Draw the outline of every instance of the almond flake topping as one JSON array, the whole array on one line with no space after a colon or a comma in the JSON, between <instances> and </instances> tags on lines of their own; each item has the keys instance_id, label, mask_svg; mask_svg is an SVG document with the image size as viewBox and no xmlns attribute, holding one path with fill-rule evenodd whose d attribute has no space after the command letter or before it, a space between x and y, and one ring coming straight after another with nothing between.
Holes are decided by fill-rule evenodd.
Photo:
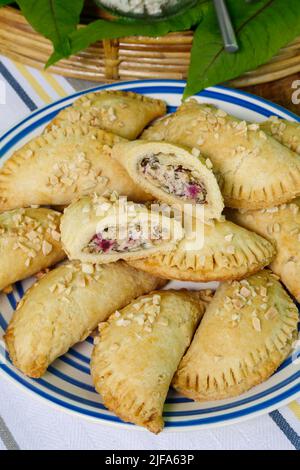
<instances>
[{"instance_id":1,"label":"almond flake topping","mask_svg":"<svg viewBox=\"0 0 300 470\"><path fill-rule=\"evenodd\" d=\"M200 153L201 153L199 149L195 147L193 149L192 147L192 152L191 152L195 157L199 157Z\"/></svg>"},{"instance_id":2,"label":"almond flake topping","mask_svg":"<svg viewBox=\"0 0 300 470\"><path fill-rule=\"evenodd\" d=\"M259 129L259 125L257 123L253 123L248 125L248 129L251 131L257 131Z\"/></svg>"},{"instance_id":3,"label":"almond flake topping","mask_svg":"<svg viewBox=\"0 0 300 470\"><path fill-rule=\"evenodd\" d=\"M251 291L246 287L243 286L240 290L240 294L245 297L249 297L251 295Z\"/></svg>"},{"instance_id":4,"label":"almond flake topping","mask_svg":"<svg viewBox=\"0 0 300 470\"><path fill-rule=\"evenodd\" d=\"M254 329L259 332L261 331L261 323L259 319L260 318L254 317L252 319L252 324Z\"/></svg>"},{"instance_id":5,"label":"almond flake topping","mask_svg":"<svg viewBox=\"0 0 300 470\"><path fill-rule=\"evenodd\" d=\"M45 240L42 243L42 253L46 256L51 253L51 252L53 248L53 247L50 243Z\"/></svg>"},{"instance_id":6,"label":"almond flake topping","mask_svg":"<svg viewBox=\"0 0 300 470\"><path fill-rule=\"evenodd\" d=\"M208 157L205 161L206 166L208 169L212 169L213 167L213 165L210 159Z\"/></svg>"},{"instance_id":7,"label":"almond flake topping","mask_svg":"<svg viewBox=\"0 0 300 470\"><path fill-rule=\"evenodd\" d=\"M268 309L264 316L267 320L271 320L275 318L278 314L278 313L277 309L273 306L272 307Z\"/></svg>"},{"instance_id":8,"label":"almond flake topping","mask_svg":"<svg viewBox=\"0 0 300 470\"><path fill-rule=\"evenodd\" d=\"M226 235L224 236L226 237L224 237L227 242L231 242L233 238L233 234L231 233Z\"/></svg>"},{"instance_id":9,"label":"almond flake topping","mask_svg":"<svg viewBox=\"0 0 300 470\"><path fill-rule=\"evenodd\" d=\"M88 263L83 263L82 266L82 272L88 274L93 274L94 272L94 268L92 264Z\"/></svg>"}]
</instances>

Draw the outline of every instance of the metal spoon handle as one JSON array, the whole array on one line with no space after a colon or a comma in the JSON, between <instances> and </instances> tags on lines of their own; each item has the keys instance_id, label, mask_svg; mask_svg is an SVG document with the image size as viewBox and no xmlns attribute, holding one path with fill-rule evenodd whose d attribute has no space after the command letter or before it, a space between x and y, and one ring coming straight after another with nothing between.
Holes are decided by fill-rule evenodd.
<instances>
[{"instance_id":1,"label":"metal spoon handle","mask_svg":"<svg viewBox=\"0 0 300 470\"><path fill-rule=\"evenodd\" d=\"M225 50L232 53L238 51L239 47L237 42L235 33L232 24L226 5L224 0L213 0L221 32L223 39Z\"/></svg>"}]
</instances>

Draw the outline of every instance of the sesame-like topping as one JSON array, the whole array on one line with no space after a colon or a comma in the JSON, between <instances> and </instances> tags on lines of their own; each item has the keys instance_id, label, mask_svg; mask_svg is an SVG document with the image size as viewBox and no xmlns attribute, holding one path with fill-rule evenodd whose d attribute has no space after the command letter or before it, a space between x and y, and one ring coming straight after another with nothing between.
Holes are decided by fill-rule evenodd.
<instances>
[{"instance_id":1,"label":"sesame-like topping","mask_svg":"<svg viewBox=\"0 0 300 470\"><path fill-rule=\"evenodd\" d=\"M53 247L50 243L45 240L43 240L42 245L42 253L46 256L51 253L51 252L53 248Z\"/></svg>"},{"instance_id":2,"label":"sesame-like topping","mask_svg":"<svg viewBox=\"0 0 300 470\"><path fill-rule=\"evenodd\" d=\"M226 117L227 115L227 114L224 110L220 109L219 108L216 112L216 116L221 117Z\"/></svg>"},{"instance_id":3,"label":"sesame-like topping","mask_svg":"<svg viewBox=\"0 0 300 470\"><path fill-rule=\"evenodd\" d=\"M82 266L82 272L88 274L93 274L94 272L94 266L92 264L88 263L83 263Z\"/></svg>"},{"instance_id":4,"label":"sesame-like topping","mask_svg":"<svg viewBox=\"0 0 300 470\"><path fill-rule=\"evenodd\" d=\"M252 324L254 329L259 332L261 331L261 323L259 318L257 317L253 317L252 320Z\"/></svg>"},{"instance_id":5,"label":"sesame-like topping","mask_svg":"<svg viewBox=\"0 0 300 470\"><path fill-rule=\"evenodd\" d=\"M226 235L225 235L224 239L228 242L231 242L233 238L233 234L231 233Z\"/></svg>"},{"instance_id":6,"label":"sesame-like topping","mask_svg":"<svg viewBox=\"0 0 300 470\"><path fill-rule=\"evenodd\" d=\"M244 297L249 297L251 294L251 292L247 287L243 286L240 290L240 294Z\"/></svg>"},{"instance_id":7,"label":"sesame-like topping","mask_svg":"<svg viewBox=\"0 0 300 470\"><path fill-rule=\"evenodd\" d=\"M234 254L235 252L235 247L233 245L229 245L226 249L226 253L230 254Z\"/></svg>"},{"instance_id":8,"label":"sesame-like topping","mask_svg":"<svg viewBox=\"0 0 300 470\"><path fill-rule=\"evenodd\" d=\"M201 153L199 149L195 147L193 149L192 147L192 152L191 152L195 157L199 157L200 153Z\"/></svg>"},{"instance_id":9,"label":"sesame-like topping","mask_svg":"<svg viewBox=\"0 0 300 470\"><path fill-rule=\"evenodd\" d=\"M205 161L206 166L208 169L212 169L213 167L213 165L210 159L208 157Z\"/></svg>"},{"instance_id":10,"label":"sesame-like topping","mask_svg":"<svg viewBox=\"0 0 300 470\"><path fill-rule=\"evenodd\" d=\"M266 140L267 140L267 136L265 132L263 131L259 131L259 135L261 139Z\"/></svg>"},{"instance_id":11,"label":"sesame-like topping","mask_svg":"<svg viewBox=\"0 0 300 470\"><path fill-rule=\"evenodd\" d=\"M117 326L122 326L126 327L127 326L131 323L130 320L126 320L123 318L121 318L117 320L116 323Z\"/></svg>"},{"instance_id":12,"label":"sesame-like topping","mask_svg":"<svg viewBox=\"0 0 300 470\"><path fill-rule=\"evenodd\" d=\"M255 131L259 130L259 125L256 123L252 123L248 125L248 129L251 131Z\"/></svg>"},{"instance_id":13,"label":"sesame-like topping","mask_svg":"<svg viewBox=\"0 0 300 470\"><path fill-rule=\"evenodd\" d=\"M267 320L271 320L275 318L278 314L278 313L277 309L273 306L272 307L268 309L264 316Z\"/></svg>"},{"instance_id":14,"label":"sesame-like topping","mask_svg":"<svg viewBox=\"0 0 300 470\"><path fill-rule=\"evenodd\" d=\"M196 144L200 146L203 145L204 141L204 138L202 137L198 137L197 142L196 140Z\"/></svg>"}]
</instances>

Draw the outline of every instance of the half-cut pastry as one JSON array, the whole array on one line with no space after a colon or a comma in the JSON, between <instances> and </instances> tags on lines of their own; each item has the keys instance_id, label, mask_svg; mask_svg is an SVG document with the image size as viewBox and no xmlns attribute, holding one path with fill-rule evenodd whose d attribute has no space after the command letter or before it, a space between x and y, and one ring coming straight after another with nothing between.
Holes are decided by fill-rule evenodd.
<instances>
[{"instance_id":1,"label":"half-cut pastry","mask_svg":"<svg viewBox=\"0 0 300 470\"><path fill-rule=\"evenodd\" d=\"M260 128L271 135L282 144L286 146L298 154L300 154L300 126L299 122L293 122L278 118L277 116L271 116L269 119L261 123L260 124Z\"/></svg>"},{"instance_id":2,"label":"half-cut pastry","mask_svg":"<svg viewBox=\"0 0 300 470\"><path fill-rule=\"evenodd\" d=\"M161 142L153 142L137 141L117 145L113 148L112 155L127 171L129 175L143 190L170 205L176 205L186 212L193 213L199 208L203 210L202 216L207 219L220 218L224 206L222 196L217 182L211 170L206 167L205 163L187 150L178 146ZM196 148L196 154L201 153Z\"/></svg>"},{"instance_id":3,"label":"half-cut pastry","mask_svg":"<svg viewBox=\"0 0 300 470\"><path fill-rule=\"evenodd\" d=\"M228 221L217 221L212 224L203 226L199 224L195 233L196 237L194 242L186 231L186 236L173 251L156 255L140 260L130 261L131 265L150 273L169 279L174 279L186 281L204 282L224 280L240 279L258 271L269 264L275 253L273 245L263 238Z\"/></svg>"},{"instance_id":4,"label":"half-cut pastry","mask_svg":"<svg viewBox=\"0 0 300 470\"><path fill-rule=\"evenodd\" d=\"M260 129L258 124L250 124L228 115L225 111L214 107L191 100L183 104L177 112L159 121L143 133L142 138L146 140L163 140L200 149L203 156L209 158L213 165L213 170L217 178L226 206L251 210L271 207L283 203L288 202L300 194L300 156L293 152Z\"/></svg>"},{"instance_id":5,"label":"half-cut pastry","mask_svg":"<svg viewBox=\"0 0 300 470\"><path fill-rule=\"evenodd\" d=\"M26 209L18 209L0 214L0 290L5 288L16 282L32 275L62 260L66 256L61 246L59 228L61 214L55 211L44 208L30 208Z\"/></svg>"},{"instance_id":6,"label":"half-cut pastry","mask_svg":"<svg viewBox=\"0 0 300 470\"><path fill-rule=\"evenodd\" d=\"M46 132L41 136L33 139L16 152L4 164L0 171L0 211L33 205L62 205L67 204L82 195L95 191L101 193L108 189L114 189L134 200L146 200L150 198L139 188L135 185L121 165L111 158L111 146L123 139L110 133L80 125L71 127L65 127Z\"/></svg>"},{"instance_id":7,"label":"half-cut pastry","mask_svg":"<svg viewBox=\"0 0 300 470\"><path fill-rule=\"evenodd\" d=\"M263 271L245 280L221 284L206 311L190 347L181 362L173 381L173 386L181 393L197 401L225 399L245 392L254 386L266 380L288 356L297 337L298 309L281 285L270 271Z\"/></svg>"},{"instance_id":8,"label":"half-cut pastry","mask_svg":"<svg viewBox=\"0 0 300 470\"><path fill-rule=\"evenodd\" d=\"M270 265L271 269L279 276L287 288L296 299L300 302L300 210L300 199L296 198L291 204L286 204L262 211L253 211L245 213L241 213L237 211L230 211L228 216L235 222L250 230L252 230L274 243L276 247L276 255Z\"/></svg>"},{"instance_id":9,"label":"half-cut pastry","mask_svg":"<svg viewBox=\"0 0 300 470\"><path fill-rule=\"evenodd\" d=\"M110 317L107 323L99 325L100 337L96 337L91 363L91 373L96 390L100 393L105 405L122 419L145 427L156 434L162 431L164 424L162 416L164 404L172 378L185 351L189 345L196 327L205 310L206 301L201 299L201 292L175 291L165 291L155 292L147 296L139 298L123 309Z\"/></svg>"},{"instance_id":10,"label":"half-cut pastry","mask_svg":"<svg viewBox=\"0 0 300 470\"><path fill-rule=\"evenodd\" d=\"M51 362L66 352L74 344L85 339L99 323L103 321L117 309L122 308L138 296L151 291L164 285L164 281L136 270L121 262L94 267L92 265L68 262L51 271L29 289L18 305L6 332L5 337L6 344L13 364L25 374L35 378L42 376Z\"/></svg>"},{"instance_id":11,"label":"half-cut pastry","mask_svg":"<svg viewBox=\"0 0 300 470\"><path fill-rule=\"evenodd\" d=\"M166 113L166 105L163 101L131 92L121 91L106 91L90 93L81 97L74 102L72 106L64 109L55 117L48 127L55 125L61 126L66 125L76 125L80 123L109 131L115 134L131 140L137 138L143 130L150 122Z\"/></svg>"},{"instance_id":12,"label":"half-cut pastry","mask_svg":"<svg viewBox=\"0 0 300 470\"><path fill-rule=\"evenodd\" d=\"M181 224L176 220L160 213L149 210L145 205L128 202L122 198L116 200L114 193L111 198L92 196L87 196L72 204L64 212L61 223L62 242L69 259L77 259L83 262L102 263L110 263L119 259L132 260L172 250L183 237L184 233Z\"/></svg>"}]
</instances>

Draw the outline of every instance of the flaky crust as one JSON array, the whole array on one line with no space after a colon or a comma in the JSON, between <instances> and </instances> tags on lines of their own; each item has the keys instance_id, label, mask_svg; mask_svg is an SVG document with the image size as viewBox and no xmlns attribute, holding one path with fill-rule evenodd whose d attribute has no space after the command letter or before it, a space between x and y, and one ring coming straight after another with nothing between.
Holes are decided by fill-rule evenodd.
<instances>
[{"instance_id":1,"label":"flaky crust","mask_svg":"<svg viewBox=\"0 0 300 470\"><path fill-rule=\"evenodd\" d=\"M100 194L105 190L114 189L134 200L147 200L148 196L135 185L121 166L111 158L111 147L122 139L116 135L78 124L73 126L55 129L33 139L16 152L4 164L0 171L0 211L33 205L63 205L68 204L77 197L95 191Z\"/></svg>"},{"instance_id":2,"label":"flaky crust","mask_svg":"<svg viewBox=\"0 0 300 470\"><path fill-rule=\"evenodd\" d=\"M163 407L170 383L182 356L189 345L196 327L205 310L206 301L202 300L200 292L177 291L157 291L148 296L140 298L123 309L110 317L107 323L99 325L100 337L96 338L91 363L91 372L96 390L100 393L105 405L122 419L145 427L155 433L159 433L163 428L164 424L162 416Z\"/></svg>"},{"instance_id":3,"label":"flaky crust","mask_svg":"<svg viewBox=\"0 0 300 470\"><path fill-rule=\"evenodd\" d=\"M159 121L143 133L142 138L146 140L163 140L192 147L199 148L204 156L209 158L213 164L213 168L223 195L226 206L251 210L266 208L287 202L300 195L300 156L294 153L263 131L259 129L259 125L246 123L228 115L222 110L191 100L183 104L177 112Z\"/></svg>"},{"instance_id":4,"label":"flaky crust","mask_svg":"<svg viewBox=\"0 0 300 470\"><path fill-rule=\"evenodd\" d=\"M276 255L270 265L271 269L280 277L282 281L293 296L300 302L300 285L299 281L300 277L300 199L296 198L292 203L279 206L269 209L261 211L254 211L243 213L236 211L232 211L228 212L228 217L237 223L250 230L252 230L274 243L276 247Z\"/></svg>"},{"instance_id":5,"label":"flaky crust","mask_svg":"<svg viewBox=\"0 0 300 470\"><path fill-rule=\"evenodd\" d=\"M96 268L90 265L68 262L51 271L29 289L19 304L10 322L4 338L13 364L25 374L31 377L37 378L42 376L51 362L64 353L74 344L85 339L97 325L117 309L125 306L136 297L164 285L163 281L136 270L121 262L111 264Z\"/></svg>"},{"instance_id":6,"label":"flaky crust","mask_svg":"<svg viewBox=\"0 0 300 470\"><path fill-rule=\"evenodd\" d=\"M225 399L245 392L254 386L264 381L273 373L289 354L292 344L297 337L298 312L297 308L279 282L273 278L269 271L263 271L241 282L236 281L222 284L218 289L204 316L191 345L181 362L173 381L173 386L181 393L197 401Z\"/></svg>"},{"instance_id":7,"label":"flaky crust","mask_svg":"<svg viewBox=\"0 0 300 470\"><path fill-rule=\"evenodd\" d=\"M75 202L65 209L64 214L61 220L61 233L63 246L70 259L100 264L114 262L120 259L126 260L133 260L156 254L170 251L174 249L179 241L183 238L184 232L180 223L173 218L166 217L161 214L152 212L143 204L137 204L127 201L117 200L105 197L95 195L93 196L86 196ZM151 227L159 224L162 230L165 227L168 231L166 234L169 238L158 240L151 247L138 249L134 251L118 252L91 253L86 251L86 247L94 236L108 227L113 226L118 227L117 232L117 237L122 236L125 238L129 236L129 229L128 227L130 223L138 224L140 227L145 226L149 229L147 241L151 239Z\"/></svg>"},{"instance_id":8,"label":"flaky crust","mask_svg":"<svg viewBox=\"0 0 300 470\"><path fill-rule=\"evenodd\" d=\"M162 101L131 92L121 91L105 91L89 93L76 100L73 105L61 111L47 127L71 125L80 123L109 131L115 134L130 140L137 138L145 127L154 119L164 115L166 112L166 104Z\"/></svg>"},{"instance_id":9,"label":"flaky crust","mask_svg":"<svg viewBox=\"0 0 300 470\"><path fill-rule=\"evenodd\" d=\"M293 122L282 119L272 115L269 119L261 123L260 124L260 128L269 134L274 138L287 147L298 154L300 154L300 126L299 122Z\"/></svg>"},{"instance_id":10,"label":"flaky crust","mask_svg":"<svg viewBox=\"0 0 300 470\"><path fill-rule=\"evenodd\" d=\"M172 252L130 262L131 265L153 274L159 275L168 279L174 279L186 281L206 282L219 280L225 280L240 279L256 272L269 264L275 253L273 245L263 238L228 221L221 222L217 221L215 223L204 226L203 239L203 248L195 249L184 239L176 249Z\"/></svg>"},{"instance_id":11,"label":"flaky crust","mask_svg":"<svg viewBox=\"0 0 300 470\"><path fill-rule=\"evenodd\" d=\"M115 145L112 151L112 157L118 161L126 170L131 178L146 192L151 194L157 199L171 205L175 204L183 210L187 211L189 205L194 206L196 204L179 198L165 191L160 187L150 182L138 169L140 161L146 156L164 154L166 163L172 165L180 165L199 174L207 192L207 201L204 205L197 204L204 209L204 219L220 218L224 206L222 196L217 182L212 171L206 167L205 162L195 156L190 152L182 147L164 142L147 142L142 140L128 143L123 143Z\"/></svg>"},{"instance_id":12,"label":"flaky crust","mask_svg":"<svg viewBox=\"0 0 300 470\"><path fill-rule=\"evenodd\" d=\"M5 288L18 281L28 277L64 259L66 255L61 247L59 227L61 214L55 211L44 208L29 208L27 209L19 209L2 213L0 217L0 290Z\"/></svg>"}]
</instances>

